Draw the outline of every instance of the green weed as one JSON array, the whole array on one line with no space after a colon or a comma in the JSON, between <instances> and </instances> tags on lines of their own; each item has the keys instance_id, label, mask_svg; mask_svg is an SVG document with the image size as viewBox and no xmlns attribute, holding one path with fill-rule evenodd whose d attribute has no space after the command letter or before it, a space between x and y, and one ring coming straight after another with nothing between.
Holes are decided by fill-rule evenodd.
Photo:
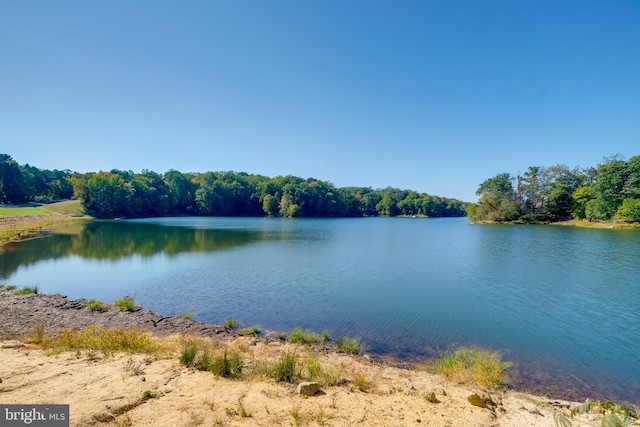
<instances>
[{"instance_id":1,"label":"green weed","mask_svg":"<svg viewBox=\"0 0 640 427\"><path fill-rule=\"evenodd\" d=\"M336 344L339 350L345 353L355 355L360 354L363 350L362 343L358 339L342 336L337 339Z\"/></svg>"},{"instance_id":2,"label":"green weed","mask_svg":"<svg viewBox=\"0 0 640 427\"><path fill-rule=\"evenodd\" d=\"M291 382L296 379L300 376L298 371L296 370L297 366L297 361L298 357L296 352L295 351L291 352L287 352L283 355L276 362L274 366L273 373L273 377L276 381L281 382Z\"/></svg>"},{"instance_id":3,"label":"green weed","mask_svg":"<svg viewBox=\"0 0 640 427\"><path fill-rule=\"evenodd\" d=\"M232 318L227 318L229 319L226 319L223 326L227 329L231 330L235 330L239 326L239 322L236 319Z\"/></svg>"},{"instance_id":4,"label":"green weed","mask_svg":"<svg viewBox=\"0 0 640 427\"><path fill-rule=\"evenodd\" d=\"M39 291L37 286L33 287L30 287L26 286L21 289L16 291L15 293L19 295L25 295L34 294L38 294Z\"/></svg>"},{"instance_id":5,"label":"green weed","mask_svg":"<svg viewBox=\"0 0 640 427\"><path fill-rule=\"evenodd\" d=\"M242 336L251 336L249 335L257 336L260 334L260 330L259 326L255 326L248 328L244 328L238 331L238 334Z\"/></svg>"},{"instance_id":6,"label":"green weed","mask_svg":"<svg viewBox=\"0 0 640 427\"><path fill-rule=\"evenodd\" d=\"M135 301L134 303L134 298L129 296L125 296L115 301L115 305L127 311L136 311L136 310L141 308L143 306L136 306Z\"/></svg>"},{"instance_id":7,"label":"green weed","mask_svg":"<svg viewBox=\"0 0 640 427\"><path fill-rule=\"evenodd\" d=\"M180 357L179 359L181 364L185 366L190 367L194 366L199 349L198 343L192 341L186 343L183 347L181 351Z\"/></svg>"},{"instance_id":8,"label":"green weed","mask_svg":"<svg viewBox=\"0 0 640 427\"><path fill-rule=\"evenodd\" d=\"M43 323L39 323L34 329L34 333L33 333L32 337L27 340L28 342L36 344L45 344L45 324Z\"/></svg>"},{"instance_id":9,"label":"green weed","mask_svg":"<svg viewBox=\"0 0 640 427\"><path fill-rule=\"evenodd\" d=\"M230 354L226 348L225 348L222 355L214 358L210 366L210 371L216 375L229 378L238 378L242 375L242 371L244 364L243 360L240 354L236 350Z\"/></svg>"},{"instance_id":10,"label":"green weed","mask_svg":"<svg viewBox=\"0 0 640 427\"><path fill-rule=\"evenodd\" d=\"M287 338L288 341L292 343L309 344L319 344L323 342L323 338L320 336L312 332L304 332L300 329L295 329Z\"/></svg>"},{"instance_id":11,"label":"green weed","mask_svg":"<svg viewBox=\"0 0 640 427\"><path fill-rule=\"evenodd\" d=\"M91 299L88 303L86 308L90 311L103 311L107 309L106 305L100 301L93 299Z\"/></svg>"}]
</instances>

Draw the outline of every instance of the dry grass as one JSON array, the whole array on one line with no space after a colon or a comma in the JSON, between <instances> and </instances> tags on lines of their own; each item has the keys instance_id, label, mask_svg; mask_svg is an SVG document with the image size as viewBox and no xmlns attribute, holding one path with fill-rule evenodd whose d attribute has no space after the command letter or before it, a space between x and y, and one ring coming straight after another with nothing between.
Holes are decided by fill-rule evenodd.
<instances>
[{"instance_id":1,"label":"dry grass","mask_svg":"<svg viewBox=\"0 0 640 427\"><path fill-rule=\"evenodd\" d=\"M42 337L39 342L45 347L57 352L72 350L100 351L106 355L110 355L116 352L150 354L159 356L169 354L176 350L170 342L154 338L151 334L132 327L126 328L105 328L97 326L92 326L83 330L74 330L64 329L55 336L51 337Z\"/></svg>"},{"instance_id":2,"label":"dry grass","mask_svg":"<svg viewBox=\"0 0 640 427\"><path fill-rule=\"evenodd\" d=\"M39 236L39 231L56 224L66 222L77 219L69 216L50 212L42 209L44 213L36 215L32 214L20 214L27 211L15 211L15 209L34 209L32 208L1 208L5 210L0 213L0 245L8 242L12 240L22 240Z\"/></svg>"},{"instance_id":3,"label":"dry grass","mask_svg":"<svg viewBox=\"0 0 640 427\"><path fill-rule=\"evenodd\" d=\"M447 378L463 383L470 383L488 387L496 387L505 383L507 379L504 373L511 365L511 363L502 361L498 353L482 349L462 347L453 352L446 353L436 364L433 370L437 373L441 374Z\"/></svg>"}]
</instances>

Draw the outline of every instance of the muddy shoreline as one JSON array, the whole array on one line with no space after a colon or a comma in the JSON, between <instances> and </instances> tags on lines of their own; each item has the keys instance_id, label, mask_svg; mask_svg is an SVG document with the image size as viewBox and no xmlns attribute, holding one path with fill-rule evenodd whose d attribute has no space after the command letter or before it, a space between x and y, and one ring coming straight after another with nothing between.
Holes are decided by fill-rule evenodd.
<instances>
[{"instance_id":1,"label":"muddy shoreline","mask_svg":"<svg viewBox=\"0 0 640 427\"><path fill-rule=\"evenodd\" d=\"M96 325L109 328L118 327L135 327L161 337L172 335L188 333L204 336L216 336L220 338L228 338L236 335L233 331L222 326L193 320L178 316L165 317L148 310L127 311L115 306L109 305L104 310L94 311L87 309L89 301L85 299L69 300L63 295L34 294L18 295L13 291L0 288L0 338L6 338L27 337L33 335L37 326L44 325L46 334L55 334L63 329L81 329Z\"/></svg>"}]
</instances>

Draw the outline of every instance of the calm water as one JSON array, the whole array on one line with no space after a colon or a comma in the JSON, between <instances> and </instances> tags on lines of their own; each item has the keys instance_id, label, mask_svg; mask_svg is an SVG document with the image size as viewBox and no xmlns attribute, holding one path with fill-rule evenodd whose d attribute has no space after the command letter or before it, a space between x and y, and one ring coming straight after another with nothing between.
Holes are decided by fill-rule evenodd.
<instances>
[{"instance_id":1,"label":"calm water","mask_svg":"<svg viewBox=\"0 0 640 427\"><path fill-rule=\"evenodd\" d=\"M544 226L496 226L470 225L466 219L398 219L380 218L292 220L261 218L169 218L148 220L78 223L49 237L12 245L0 256L0 280L6 284L37 286L42 292L112 301L128 293L146 307L167 315L194 312L197 319L219 323L230 317L238 317L245 326L260 325L263 330L289 331L297 327L319 332L327 328L333 336L344 335L361 337L370 353L395 355L402 358L431 357L439 351L461 345L476 345L501 351L505 359L516 362L511 374L516 386L563 397L582 398L589 396L640 404L640 230L602 230Z\"/></svg>"}]
</instances>

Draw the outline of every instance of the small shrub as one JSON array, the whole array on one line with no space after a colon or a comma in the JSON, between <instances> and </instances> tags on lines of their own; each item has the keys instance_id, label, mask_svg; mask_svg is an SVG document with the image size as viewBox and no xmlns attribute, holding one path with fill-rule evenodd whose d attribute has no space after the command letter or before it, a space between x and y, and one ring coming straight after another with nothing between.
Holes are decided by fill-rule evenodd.
<instances>
[{"instance_id":1,"label":"small shrub","mask_svg":"<svg viewBox=\"0 0 640 427\"><path fill-rule=\"evenodd\" d=\"M100 301L93 299L91 299L88 303L86 308L90 311L103 311L107 308L105 304Z\"/></svg>"},{"instance_id":2,"label":"small shrub","mask_svg":"<svg viewBox=\"0 0 640 427\"><path fill-rule=\"evenodd\" d=\"M242 336L251 336L249 335L257 336L260 334L260 330L259 326L255 326L248 328L244 328L238 331L238 334Z\"/></svg>"},{"instance_id":3,"label":"small shrub","mask_svg":"<svg viewBox=\"0 0 640 427\"><path fill-rule=\"evenodd\" d=\"M135 305L134 298L129 296L125 296L115 301L115 305L127 311L134 311L138 309L142 307L140 305L139 307Z\"/></svg>"},{"instance_id":4,"label":"small shrub","mask_svg":"<svg viewBox=\"0 0 640 427\"><path fill-rule=\"evenodd\" d=\"M241 376L244 363L240 354L234 351L230 355L226 348L225 348L222 355L214 358L210 366L210 371L216 375L229 378L237 378Z\"/></svg>"},{"instance_id":5,"label":"small shrub","mask_svg":"<svg viewBox=\"0 0 640 427\"><path fill-rule=\"evenodd\" d=\"M19 295L25 295L34 294L38 294L38 287L36 286L32 288L27 286L21 289L16 291L15 293Z\"/></svg>"},{"instance_id":6,"label":"small shrub","mask_svg":"<svg viewBox=\"0 0 640 427\"><path fill-rule=\"evenodd\" d=\"M495 387L507 382L503 372L513 365L508 362L502 362L498 353L476 348L470 348L462 347L451 353L446 353L436 364L434 371L443 375L449 379L453 379L463 382L469 382L488 387Z\"/></svg>"},{"instance_id":7,"label":"small shrub","mask_svg":"<svg viewBox=\"0 0 640 427\"><path fill-rule=\"evenodd\" d=\"M9 291L11 291L16 289L18 288L14 285L8 285L4 287L6 288L5 289Z\"/></svg>"},{"instance_id":8,"label":"small shrub","mask_svg":"<svg viewBox=\"0 0 640 427\"><path fill-rule=\"evenodd\" d=\"M185 319L190 320L194 317L194 314L190 311L187 312L180 316L181 317Z\"/></svg>"},{"instance_id":9,"label":"small shrub","mask_svg":"<svg viewBox=\"0 0 640 427\"><path fill-rule=\"evenodd\" d=\"M312 332L304 332L300 329L296 329L288 336L287 340L292 343L311 344L319 344L322 342L322 338L318 335Z\"/></svg>"},{"instance_id":10,"label":"small shrub","mask_svg":"<svg viewBox=\"0 0 640 427\"><path fill-rule=\"evenodd\" d=\"M336 343L339 350L345 353L350 354L356 355L361 353L363 348L361 343L358 339L342 336L338 338Z\"/></svg>"},{"instance_id":11,"label":"small shrub","mask_svg":"<svg viewBox=\"0 0 640 427\"><path fill-rule=\"evenodd\" d=\"M330 335L328 330L324 330L323 329L322 334L323 343L326 344L330 341Z\"/></svg>"}]
</instances>

